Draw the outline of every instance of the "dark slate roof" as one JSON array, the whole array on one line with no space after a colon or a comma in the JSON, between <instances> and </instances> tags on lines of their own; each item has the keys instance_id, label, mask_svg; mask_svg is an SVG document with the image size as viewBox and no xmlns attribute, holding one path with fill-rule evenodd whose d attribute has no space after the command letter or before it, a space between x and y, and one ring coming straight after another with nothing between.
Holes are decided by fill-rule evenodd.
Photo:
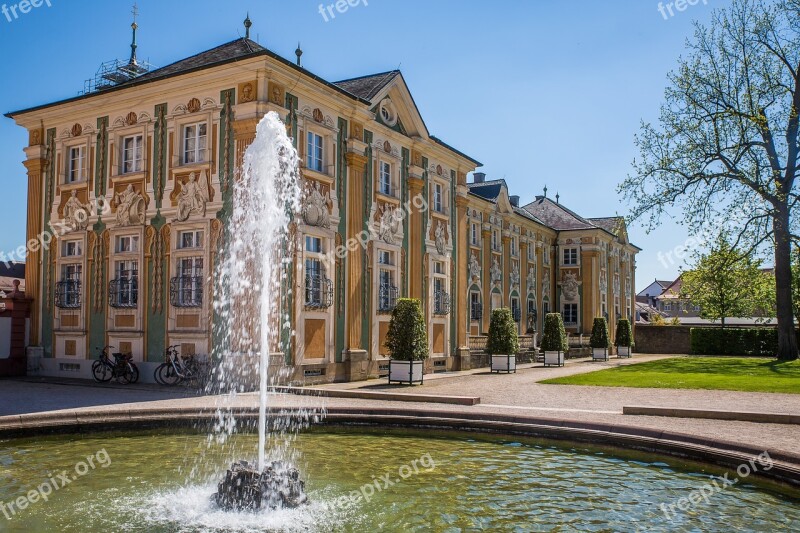
<instances>
[{"instance_id":1,"label":"dark slate roof","mask_svg":"<svg viewBox=\"0 0 800 533\"><path fill-rule=\"evenodd\" d=\"M25 280L25 263L23 262L13 261L8 263L4 262L0 262L0 277L4 277L21 279Z\"/></svg>"},{"instance_id":2,"label":"dark slate roof","mask_svg":"<svg viewBox=\"0 0 800 533\"><path fill-rule=\"evenodd\" d=\"M205 68L218 64L230 62L266 51L266 48L249 39L240 38L206 51L157 69L119 85L124 86L133 82L139 82L171 76L201 68Z\"/></svg>"},{"instance_id":3,"label":"dark slate roof","mask_svg":"<svg viewBox=\"0 0 800 533\"><path fill-rule=\"evenodd\" d=\"M365 100L370 100L391 82L396 76L400 75L400 70L393 70L391 71L333 82L334 85L348 92Z\"/></svg>"},{"instance_id":4,"label":"dark slate roof","mask_svg":"<svg viewBox=\"0 0 800 533\"><path fill-rule=\"evenodd\" d=\"M598 227L588 220L581 217L570 210L546 197L541 196L537 196L535 201L525 206L524 209L542 221L548 226L558 231L567 230L593 229Z\"/></svg>"},{"instance_id":5,"label":"dark slate roof","mask_svg":"<svg viewBox=\"0 0 800 533\"><path fill-rule=\"evenodd\" d=\"M489 201L496 203L502 189L503 188L509 189L504 179L500 179L498 180L494 180L477 183L468 183L469 192L474 195Z\"/></svg>"}]
</instances>

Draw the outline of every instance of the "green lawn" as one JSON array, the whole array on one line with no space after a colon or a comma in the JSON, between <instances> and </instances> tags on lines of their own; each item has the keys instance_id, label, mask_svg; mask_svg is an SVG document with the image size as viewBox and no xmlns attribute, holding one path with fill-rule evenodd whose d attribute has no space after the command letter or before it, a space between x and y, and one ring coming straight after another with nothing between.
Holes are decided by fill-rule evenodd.
<instances>
[{"instance_id":1,"label":"green lawn","mask_svg":"<svg viewBox=\"0 0 800 533\"><path fill-rule=\"evenodd\" d=\"M800 394L800 361L788 362L780 362L770 359L748 358L704 358L681 357L642 363L560 378L541 381L547 384L583 385L617 387L729 390L754 392L791 393Z\"/></svg>"}]
</instances>

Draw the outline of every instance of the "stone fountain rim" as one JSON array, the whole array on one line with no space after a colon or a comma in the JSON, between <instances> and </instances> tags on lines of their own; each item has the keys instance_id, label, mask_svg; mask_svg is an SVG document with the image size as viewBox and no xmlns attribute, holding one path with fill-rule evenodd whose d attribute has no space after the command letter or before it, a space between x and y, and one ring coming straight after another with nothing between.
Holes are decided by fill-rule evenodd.
<instances>
[{"instance_id":1,"label":"stone fountain rim","mask_svg":"<svg viewBox=\"0 0 800 533\"><path fill-rule=\"evenodd\" d=\"M467 413L449 410L416 407L411 409L380 407L364 407L358 408L328 407L323 415L295 408L274 410L284 415L291 413L299 419L308 420L312 426L359 428L401 428L418 430L447 431L530 437L601 445L698 461L723 467L734 468L751 460L766 450L722 440L629 425L550 419L521 415L505 415L494 413ZM142 408L126 410L109 410L101 407L0 417L0 438L24 438L56 434L78 434L183 427L191 427L215 421L214 412L206 408ZM767 450L775 465L771 470L755 472L758 476L800 487L800 455L779 451ZM232 410L239 421L250 421L258 418L257 408L237 408Z\"/></svg>"}]
</instances>

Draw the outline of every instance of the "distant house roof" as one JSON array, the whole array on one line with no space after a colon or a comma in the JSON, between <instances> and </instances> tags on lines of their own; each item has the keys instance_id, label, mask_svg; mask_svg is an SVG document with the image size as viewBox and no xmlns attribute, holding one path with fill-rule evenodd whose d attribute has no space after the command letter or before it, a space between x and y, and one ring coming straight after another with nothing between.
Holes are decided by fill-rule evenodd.
<instances>
[{"instance_id":1,"label":"distant house roof","mask_svg":"<svg viewBox=\"0 0 800 533\"><path fill-rule=\"evenodd\" d=\"M371 100L397 76L401 74L399 70L394 70L386 72L363 76L335 82L333 84L348 92L365 100Z\"/></svg>"},{"instance_id":2,"label":"distant house roof","mask_svg":"<svg viewBox=\"0 0 800 533\"><path fill-rule=\"evenodd\" d=\"M476 183L468 183L467 186L471 194L492 202L496 203L499 196L503 188L508 189L507 185L504 179L497 179L499 180L494 180Z\"/></svg>"},{"instance_id":3,"label":"distant house roof","mask_svg":"<svg viewBox=\"0 0 800 533\"><path fill-rule=\"evenodd\" d=\"M668 299L686 299L686 296L682 294L682 278L680 277L674 281L667 286L662 293L662 294L656 297L657 300Z\"/></svg>"},{"instance_id":4,"label":"distant house roof","mask_svg":"<svg viewBox=\"0 0 800 533\"><path fill-rule=\"evenodd\" d=\"M8 294L14 291L14 281L19 280L19 292L25 292L25 262L10 262L8 263L0 263L0 290Z\"/></svg>"}]
</instances>

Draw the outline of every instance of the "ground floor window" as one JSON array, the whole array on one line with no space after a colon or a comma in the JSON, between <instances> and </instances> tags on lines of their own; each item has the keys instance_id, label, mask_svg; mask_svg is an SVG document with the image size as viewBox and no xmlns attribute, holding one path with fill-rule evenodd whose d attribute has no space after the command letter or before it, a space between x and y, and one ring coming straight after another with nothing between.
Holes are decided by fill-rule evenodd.
<instances>
[{"instance_id":1,"label":"ground floor window","mask_svg":"<svg viewBox=\"0 0 800 533\"><path fill-rule=\"evenodd\" d=\"M563 304L563 318L565 325L576 325L578 322L578 304L573 303L571 304Z\"/></svg>"},{"instance_id":2,"label":"ground floor window","mask_svg":"<svg viewBox=\"0 0 800 533\"><path fill-rule=\"evenodd\" d=\"M478 321L482 319L482 306L480 298L480 294L477 292L470 292L470 315L472 321Z\"/></svg>"}]
</instances>

